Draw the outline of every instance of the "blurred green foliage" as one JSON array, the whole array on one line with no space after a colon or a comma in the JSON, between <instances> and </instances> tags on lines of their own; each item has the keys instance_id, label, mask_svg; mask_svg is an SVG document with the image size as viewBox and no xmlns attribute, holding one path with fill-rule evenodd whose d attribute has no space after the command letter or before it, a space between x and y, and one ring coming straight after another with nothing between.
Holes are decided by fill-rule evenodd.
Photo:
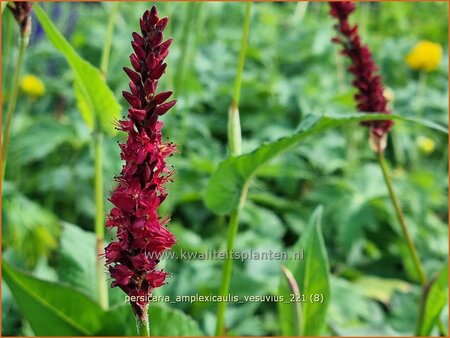
<instances>
[{"instance_id":1,"label":"blurred green foliage","mask_svg":"<svg viewBox=\"0 0 450 338\"><path fill-rule=\"evenodd\" d=\"M411 335L415 326L420 292L402 240L396 218L367 139L367 130L354 124L317 135L262 167L250 188L248 201L242 215L235 250L260 249L285 250L297 242L315 208L323 204L322 229L332 272L330 283L331 293L326 333L348 335ZM73 86L74 74L34 19L30 46L27 51L24 74L36 75L46 84L46 94L37 100L21 93L14 118L9 160L3 192L2 228L4 256L8 261L40 278L68 283L95 300L95 288L86 266L93 265L95 257L88 254L89 246L94 250L94 165L90 131L78 111ZM214 215L204 204L204 190L218 163L227 156L226 122L239 50L244 3L179 3L158 4L159 12L172 18L166 34L174 38L161 90L176 89L177 107L165 117L165 135L180 145L180 152L170 161L176 169L177 180L168 187L170 194L160 213L172 215L170 226L180 242L173 250L225 249L226 217ZM253 10L248 53L244 71L240 110L244 153L252 151L262 143L292 134L306 115L341 114L355 111L350 77L345 70L347 64L330 41L334 34L326 3L257 3ZM393 92L392 110L398 115L418 116L446 126L448 117L448 6L444 3L371 3L360 3L354 17L380 68L385 83ZM447 136L429 129L399 122L391 133L387 153L403 208L428 275L440 271L448 256L447 163L448 159ZM79 55L99 67L111 3L42 3L43 8ZM155 293L166 295L217 294L222 261L163 261L173 275L166 286ZM120 68L129 63L131 32L138 29L137 19L149 5L145 3L122 3L114 35L107 82L118 99L128 80ZM229 304L227 316L229 335L281 335L276 303ZM281 274L278 261L247 261L234 263L231 293L239 295L276 294ZM439 69L428 74L424 85L418 72L409 69L403 60L412 47L423 38L443 45L444 57ZM17 53L17 30L8 11L2 15L3 43L2 67L3 109L7 104L14 59ZM21 315L7 287L3 284L3 335L33 334ZM183 311L196 319L205 335L214 333L216 303L170 303L171 308ZM113 178L121 167L117 143L124 135L104 139L104 184L105 198L114 185ZM419 137L428 137L436 147L426 152L418 143ZM123 295L117 290L111 290L111 305L123 303ZM87 264L83 265L79 259L85 255ZM191 323L192 333L199 329Z\"/></svg>"}]
</instances>

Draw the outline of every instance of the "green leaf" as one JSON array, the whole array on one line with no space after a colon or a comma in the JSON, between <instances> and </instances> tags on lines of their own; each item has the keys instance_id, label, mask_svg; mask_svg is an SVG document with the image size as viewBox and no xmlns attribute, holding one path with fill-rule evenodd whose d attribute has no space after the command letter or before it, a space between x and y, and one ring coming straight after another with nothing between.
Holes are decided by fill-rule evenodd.
<instances>
[{"instance_id":1,"label":"green leaf","mask_svg":"<svg viewBox=\"0 0 450 338\"><path fill-rule=\"evenodd\" d=\"M362 328L375 325L378 322L382 322L387 326L386 319L380 305L375 301L365 297L361 292L360 288L355 287L354 284L345 279L331 275L330 278L330 284L331 292L333 296L330 302L328 313L328 321L333 327L337 329L335 335L341 335L341 332L355 327Z\"/></svg>"},{"instance_id":2,"label":"green leaf","mask_svg":"<svg viewBox=\"0 0 450 338\"><path fill-rule=\"evenodd\" d=\"M57 122L54 118L46 117L33 120L33 123L22 130L12 137L10 152L11 165L18 166L25 166L35 161L39 161L49 157L52 152L57 152L58 148L65 144L68 144L75 147L78 142L74 126Z\"/></svg>"},{"instance_id":3,"label":"green leaf","mask_svg":"<svg viewBox=\"0 0 450 338\"><path fill-rule=\"evenodd\" d=\"M36 3L33 7L37 17L50 40L57 49L62 52L74 73L74 79L75 93L80 111L88 127L94 128L94 120L98 123L100 128L105 132L113 136L116 132L113 122L120 117L120 113L121 107L117 101L113 93L107 85L104 78L99 70L78 55L70 44L58 30L44 11Z\"/></svg>"},{"instance_id":4,"label":"green leaf","mask_svg":"<svg viewBox=\"0 0 450 338\"><path fill-rule=\"evenodd\" d=\"M130 304L125 304L122 302L122 304L111 309L105 313L102 328L94 335L99 336L137 336L136 320ZM124 300L126 295L120 290L123 296L122 300Z\"/></svg>"},{"instance_id":5,"label":"green leaf","mask_svg":"<svg viewBox=\"0 0 450 338\"><path fill-rule=\"evenodd\" d=\"M425 304L423 310L421 324L419 330L419 336L429 336L433 327L437 323L440 314L447 302L448 294L448 265L447 264L443 270L440 273L436 280L432 283L426 295Z\"/></svg>"},{"instance_id":6,"label":"green leaf","mask_svg":"<svg viewBox=\"0 0 450 338\"><path fill-rule=\"evenodd\" d=\"M196 321L184 313L178 310L170 308L162 304L152 303L149 307L149 311L150 331L152 336L204 336L204 333L200 329Z\"/></svg>"},{"instance_id":7,"label":"green leaf","mask_svg":"<svg viewBox=\"0 0 450 338\"><path fill-rule=\"evenodd\" d=\"M235 209L239 202L242 188L247 181L254 175L259 168L281 153L295 146L308 136L312 136L331 128L356 122L371 120L384 120L389 119L401 121L410 121L447 133L448 131L443 127L428 121L402 117L396 115L355 113L357 114L335 115L325 115L321 116L311 115L307 116L300 126L297 132L291 135L269 143L264 144L252 152L236 157L231 157L220 163L210 180L205 193L205 203L212 211L218 214L228 214Z\"/></svg>"},{"instance_id":8,"label":"green leaf","mask_svg":"<svg viewBox=\"0 0 450 338\"><path fill-rule=\"evenodd\" d=\"M60 225L56 216L49 211L19 192L15 187L3 191L4 202L3 207L4 208L2 233L3 237L3 249L13 248L19 255L28 267L34 267L41 256L47 257L50 254L51 250L56 248L60 231Z\"/></svg>"},{"instance_id":9,"label":"green leaf","mask_svg":"<svg viewBox=\"0 0 450 338\"><path fill-rule=\"evenodd\" d=\"M65 222L62 223L63 229L60 241L60 258L58 268L58 275L60 281L69 283L88 295L93 300L97 299L96 284L91 281L96 280L96 260L95 249L96 239L94 234L83 230L77 226Z\"/></svg>"},{"instance_id":10,"label":"green leaf","mask_svg":"<svg viewBox=\"0 0 450 338\"><path fill-rule=\"evenodd\" d=\"M92 110L92 108L89 103L85 98L78 82L79 81L74 81L74 89L75 97L77 101L77 105L78 109L79 110L84 121L90 130L93 130L95 127L95 118L94 113Z\"/></svg>"},{"instance_id":11,"label":"green leaf","mask_svg":"<svg viewBox=\"0 0 450 338\"><path fill-rule=\"evenodd\" d=\"M287 267L292 272L295 279L298 284L300 294L305 294L305 301L301 301L301 335L308 336L319 336L325 326L327 309L330 301L329 263L321 231L321 225L322 207L318 207L311 218L310 223L308 227L298 243L294 245L294 250L298 252L304 249L305 255L304 261L295 261L291 260L287 262ZM294 308L292 303L279 302L279 312L282 323L283 335L295 335L289 325L296 322ZM285 302L289 302L291 292L286 283L280 283L279 293L285 297ZM318 302L312 302L310 298L314 295L320 295Z\"/></svg>"},{"instance_id":12,"label":"green leaf","mask_svg":"<svg viewBox=\"0 0 450 338\"><path fill-rule=\"evenodd\" d=\"M2 260L2 267L3 277L11 290L24 316L37 336L47 336L51 335L64 336L68 336L95 335L96 331L101 327L101 322L104 312L99 306L83 294L61 284L49 282L37 279L27 274L20 272Z\"/></svg>"},{"instance_id":13,"label":"green leaf","mask_svg":"<svg viewBox=\"0 0 450 338\"><path fill-rule=\"evenodd\" d=\"M398 279L390 278L383 278L375 276L361 276L354 282L355 286L359 287L363 295L369 298L377 300L385 304L389 304L393 295L395 291L400 291L406 293L411 291L412 286L408 283Z\"/></svg>"},{"instance_id":14,"label":"green leaf","mask_svg":"<svg viewBox=\"0 0 450 338\"><path fill-rule=\"evenodd\" d=\"M180 310L172 309L163 304L154 302L149 305L149 313L150 331L152 336L204 336L204 334L200 329L198 323ZM122 304L107 312L104 319L103 326L100 331L96 333L97 335L108 336L137 336L136 323L130 304Z\"/></svg>"}]
</instances>

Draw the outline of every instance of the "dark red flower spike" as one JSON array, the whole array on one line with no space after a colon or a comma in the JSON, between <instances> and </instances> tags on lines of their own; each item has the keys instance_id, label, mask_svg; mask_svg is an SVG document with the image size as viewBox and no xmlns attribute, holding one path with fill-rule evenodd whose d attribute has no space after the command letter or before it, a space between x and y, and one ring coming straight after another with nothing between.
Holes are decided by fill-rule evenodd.
<instances>
[{"instance_id":1,"label":"dark red flower spike","mask_svg":"<svg viewBox=\"0 0 450 338\"><path fill-rule=\"evenodd\" d=\"M146 11L140 21L141 33L132 32L132 45L134 53L129 56L133 69L124 66L124 70L130 79L130 92L123 91L124 98L130 105L128 112L128 118L117 122L118 129L127 133L126 142L120 143L121 157L125 162L120 175L116 178L118 185L112 193L110 199L114 206L109 215L106 226L117 228L118 240L109 244L105 249L106 265L113 280L111 287L119 286L128 296L147 296L146 300L131 301L132 308L138 318L143 319L146 315L148 300L154 289L164 284L167 275L164 271L156 269L159 259L164 251L171 248L176 241L173 235L165 226L169 218L160 219L157 209L167 196L164 184L171 180L173 172L167 168L166 158L174 153L177 147L172 143L163 143L161 131L163 123L157 119L175 105L176 100L165 102L173 92L156 93L159 78L163 75L166 68L164 61L172 39L163 42L163 31L168 22L168 18L159 19L155 6L150 11Z\"/></svg>"},{"instance_id":2,"label":"dark red flower spike","mask_svg":"<svg viewBox=\"0 0 450 338\"><path fill-rule=\"evenodd\" d=\"M349 16L355 9L355 4L351 2L329 2L331 9L329 14L339 20L335 27L339 35L331 40L343 47L341 54L347 56L351 61L348 71L354 75L354 81L351 83L357 88L358 92L355 96L358 110L362 112L369 112L391 114L385 97L383 93L383 86L381 76L377 74L378 69L367 46L362 44L357 25L352 26L349 22ZM383 121L367 121L362 123L370 128L372 142L376 151L381 153L384 149L386 144L386 135L393 125L393 121L387 120Z\"/></svg>"}]
</instances>

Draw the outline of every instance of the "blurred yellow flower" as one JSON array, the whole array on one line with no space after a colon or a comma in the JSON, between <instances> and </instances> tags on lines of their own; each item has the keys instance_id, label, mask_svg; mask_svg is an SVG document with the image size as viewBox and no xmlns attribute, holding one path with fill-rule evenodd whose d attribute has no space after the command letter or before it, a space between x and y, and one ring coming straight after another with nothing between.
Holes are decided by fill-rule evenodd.
<instances>
[{"instance_id":1,"label":"blurred yellow flower","mask_svg":"<svg viewBox=\"0 0 450 338\"><path fill-rule=\"evenodd\" d=\"M441 62L443 53L442 48L438 43L434 43L429 41L420 41L407 56L405 60L409 67L416 70L431 71L435 70Z\"/></svg>"},{"instance_id":2,"label":"blurred yellow flower","mask_svg":"<svg viewBox=\"0 0 450 338\"><path fill-rule=\"evenodd\" d=\"M44 83L37 77L32 75L26 75L22 80L21 84L21 88L24 93L34 98L37 98L42 96L45 94L46 90Z\"/></svg>"},{"instance_id":3,"label":"blurred yellow flower","mask_svg":"<svg viewBox=\"0 0 450 338\"><path fill-rule=\"evenodd\" d=\"M429 154L433 152L435 148L435 143L431 138L424 136L420 136L416 139L416 143L420 151L426 154Z\"/></svg>"}]
</instances>

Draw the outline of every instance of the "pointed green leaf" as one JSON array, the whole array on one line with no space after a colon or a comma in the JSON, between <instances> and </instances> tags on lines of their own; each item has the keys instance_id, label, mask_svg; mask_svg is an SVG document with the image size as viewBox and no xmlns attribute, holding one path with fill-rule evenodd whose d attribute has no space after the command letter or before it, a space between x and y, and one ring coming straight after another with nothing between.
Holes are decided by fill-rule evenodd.
<instances>
[{"instance_id":1,"label":"pointed green leaf","mask_svg":"<svg viewBox=\"0 0 450 338\"><path fill-rule=\"evenodd\" d=\"M81 293L61 284L41 280L19 271L2 260L2 266L3 278L8 285L18 304L21 311L30 324L35 334L39 336L47 336L51 335L64 336L69 336L94 335L100 328L104 313L100 306Z\"/></svg>"},{"instance_id":2,"label":"pointed green leaf","mask_svg":"<svg viewBox=\"0 0 450 338\"><path fill-rule=\"evenodd\" d=\"M325 326L327 309L330 299L329 267L328 258L323 239L320 226L322 213L322 207L318 207L311 218L310 223L300 240L294 247L294 251L299 251L304 250L305 254L304 260L300 261L288 261L287 266L292 273L298 285L300 295L305 295L305 300L301 302L301 335L308 336L319 336ZM280 319L284 324L282 322L283 335L296 335L292 328L288 327L289 323L294 324L299 320L292 303L279 302L279 309ZM279 294L285 296L285 301L289 302L291 292L286 283L280 283Z\"/></svg>"},{"instance_id":3,"label":"pointed green leaf","mask_svg":"<svg viewBox=\"0 0 450 338\"><path fill-rule=\"evenodd\" d=\"M84 120L90 128L94 128L94 120L98 123L100 128L105 132L113 136L116 132L113 122L120 117L120 112L121 108L113 93L107 85L104 78L99 70L88 62L79 56L70 44L58 30L44 11L36 3L33 7L37 17L51 42L63 54L70 65L74 73L74 79L75 93L80 111Z\"/></svg>"},{"instance_id":4,"label":"pointed green leaf","mask_svg":"<svg viewBox=\"0 0 450 338\"><path fill-rule=\"evenodd\" d=\"M443 270L442 270L437 278L431 285L426 295L425 305L423 309L423 316L419 331L419 336L429 336L433 327L437 323L440 314L447 302L448 294L448 264Z\"/></svg>"},{"instance_id":5,"label":"pointed green leaf","mask_svg":"<svg viewBox=\"0 0 450 338\"><path fill-rule=\"evenodd\" d=\"M264 144L252 152L236 157L231 157L220 163L217 169L211 178L206 190L205 197L205 203L212 211L218 214L228 214L238 205L241 192L243 186L256 172L259 168L281 153L297 145L304 139L334 127L362 121L373 120L384 120L388 119L413 122L447 133L447 129L428 121L394 115L378 114L371 114L355 113L357 114L337 115L327 115L319 116L311 115L307 116L300 126L297 132L291 135L269 143Z\"/></svg>"}]
</instances>

